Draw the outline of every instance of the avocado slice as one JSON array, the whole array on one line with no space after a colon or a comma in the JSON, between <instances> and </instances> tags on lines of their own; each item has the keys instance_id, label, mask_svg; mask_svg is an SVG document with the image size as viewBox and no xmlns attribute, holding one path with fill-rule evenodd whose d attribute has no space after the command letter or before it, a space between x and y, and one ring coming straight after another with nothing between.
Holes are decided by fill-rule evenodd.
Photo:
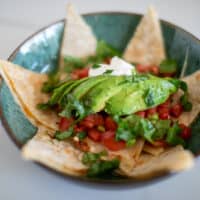
<instances>
[{"instance_id":1,"label":"avocado slice","mask_svg":"<svg viewBox=\"0 0 200 200\"><path fill-rule=\"evenodd\" d=\"M165 102L172 93L176 92L177 88L171 83L167 80L159 78L152 76L150 76L150 78L143 81L136 82L130 83L130 86L120 91L114 95L106 102L105 111L110 114L115 115L127 115L153 107Z\"/></svg>"},{"instance_id":2,"label":"avocado slice","mask_svg":"<svg viewBox=\"0 0 200 200\"><path fill-rule=\"evenodd\" d=\"M65 90L67 88L75 82L75 80L70 80L66 82L65 82L61 85L55 89L54 90L52 95L50 99L49 98L49 103L52 105L56 104L59 100L62 94Z\"/></svg>"},{"instance_id":3,"label":"avocado slice","mask_svg":"<svg viewBox=\"0 0 200 200\"><path fill-rule=\"evenodd\" d=\"M82 96L83 96L93 87L98 84L100 84L100 83L108 78L107 76L98 76L96 77L92 77L80 84L79 85L79 86L74 89L72 93L75 98L79 100Z\"/></svg>"},{"instance_id":4,"label":"avocado slice","mask_svg":"<svg viewBox=\"0 0 200 200\"><path fill-rule=\"evenodd\" d=\"M78 80L75 81L67 87L65 89L61 95L59 99L59 103L62 103L60 102L64 101L65 97L76 87L87 80L88 80L88 76L87 78L85 78Z\"/></svg>"},{"instance_id":5,"label":"avocado slice","mask_svg":"<svg viewBox=\"0 0 200 200\"><path fill-rule=\"evenodd\" d=\"M106 102L108 99L117 93L123 88L123 84L120 84L126 80L126 77L124 76L106 76L109 78L107 78L99 84L93 87L83 98L83 102L85 106L90 108L92 112L98 112L104 109Z\"/></svg>"}]
</instances>

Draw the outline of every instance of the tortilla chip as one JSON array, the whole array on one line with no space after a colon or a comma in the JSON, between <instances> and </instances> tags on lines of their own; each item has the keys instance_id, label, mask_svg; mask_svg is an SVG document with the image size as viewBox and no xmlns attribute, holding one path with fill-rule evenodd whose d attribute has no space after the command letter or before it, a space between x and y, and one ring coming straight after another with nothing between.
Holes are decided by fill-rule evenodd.
<instances>
[{"instance_id":1,"label":"tortilla chip","mask_svg":"<svg viewBox=\"0 0 200 200\"><path fill-rule=\"evenodd\" d=\"M188 86L189 101L191 102L193 106L191 111L189 112L183 112L179 118L179 123L182 123L188 126L193 122L200 112L200 75L200 70L198 70L198 71L190 75L183 78L182 80L186 82ZM182 91L178 91L178 93L173 97L174 101L177 101L183 93Z\"/></svg>"},{"instance_id":2,"label":"tortilla chip","mask_svg":"<svg viewBox=\"0 0 200 200\"><path fill-rule=\"evenodd\" d=\"M135 63L146 65L158 65L166 58L165 53L164 43L159 20L156 12L151 6L148 10L146 15L144 15L136 29L136 30L132 38L128 44L125 50L123 57L126 60L130 62Z\"/></svg>"},{"instance_id":3,"label":"tortilla chip","mask_svg":"<svg viewBox=\"0 0 200 200\"><path fill-rule=\"evenodd\" d=\"M89 56L94 55L96 52L97 41L96 38L93 33L91 28L89 26L84 20L77 12L74 7L70 4L68 4L67 9L67 15L65 25L63 39L62 41L60 65L62 68L64 64L63 60L65 56L71 56L79 58L85 58Z\"/></svg>"},{"instance_id":4,"label":"tortilla chip","mask_svg":"<svg viewBox=\"0 0 200 200\"><path fill-rule=\"evenodd\" d=\"M141 156L141 160L138 161L138 165L135 167L133 169L130 173L125 175L133 178L142 179L147 179L152 178L158 176L162 174L178 172L191 168L193 166L194 162L193 156L191 152L183 149L181 146L177 146L168 149L158 156L150 156L152 155Z\"/></svg>"},{"instance_id":5,"label":"tortilla chip","mask_svg":"<svg viewBox=\"0 0 200 200\"><path fill-rule=\"evenodd\" d=\"M51 129L56 130L58 129L57 123L59 120L58 116L53 112L51 111L44 111L40 110L36 107L38 103L47 102L49 98L48 94L41 93L40 88L41 88L43 83L47 80L47 75L43 74L36 73L9 62L4 61L0 60L0 72L3 78L8 86L14 97L16 101L19 105L26 116L31 122L34 126L43 125Z\"/></svg>"},{"instance_id":6,"label":"tortilla chip","mask_svg":"<svg viewBox=\"0 0 200 200\"><path fill-rule=\"evenodd\" d=\"M186 82L188 86L189 97L192 101L200 103L200 86L199 88L200 84L200 70L199 70L194 73L190 75L183 78L182 80Z\"/></svg>"},{"instance_id":7,"label":"tortilla chip","mask_svg":"<svg viewBox=\"0 0 200 200\"><path fill-rule=\"evenodd\" d=\"M43 127L39 127L36 135L24 146L22 150L22 154L25 159L30 160L36 161L49 167L60 172L70 175L76 176L80 176L85 175L87 168L86 166L82 164L81 160L82 156L82 152L77 149L76 149L68 142L60 141L50 138L53 133L53 132Z\"/></svg>"},{"instance_id":8,"label":"tortilla chip","mask_svg":"<svg viewBox=\"0 0 200 200\"><path fill-rule=\"evenodd\" d=\"M145 144L143 148L143 151L150 154L154 156L157 156L161 154L164 150L164 148L162 147L155 147L151 145L147 144Z\"/></svg>"},{"instance_id":9,"label":"tortilla chip","mask_svg":"<svg viewBox=\"0 0 200 200\"><path fill-rule=\"evenodd\" d=\"M189 126L198 116L200 112L200 105L193 102L192 104L193 104L192 110L189 112L183 112L179 118L178 120L180 124L185 124L183 125Z\"/></svg>"}]
</instances>

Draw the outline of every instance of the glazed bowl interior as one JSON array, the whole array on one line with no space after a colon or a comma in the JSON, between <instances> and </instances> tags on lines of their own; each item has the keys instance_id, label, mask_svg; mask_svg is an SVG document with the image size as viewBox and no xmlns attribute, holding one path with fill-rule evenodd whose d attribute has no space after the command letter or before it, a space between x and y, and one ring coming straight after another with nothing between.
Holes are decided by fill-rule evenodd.
<instances>
[{"instance_id":1,"label":"glazed bowl interior","mask_svg":"<svg viewBox=\"0 0 200 200\"><path fill-rule=\"evenodd\" d=\"M29 69L37 72L46 73L53 70L57 67L59 51L63 33L64 25L64 20L61 20L40 30L22 43L11 55L8 60ZM97 13L84 15L84 18L91 27L98 39L102 39L121 51L123 51L132 35L142 15L126 13L113 13L109 12L107 13ZM188 66L185 75L191 74L193 72L200 69L200 41L190 34L182 29L174 25L164 21L161 21L162 28L166 50L168 57L178 60L179 74L184 62L187 51L188 53L188 57L187 62ZM37 128L32 125L24 115L19 107L15 102L13 96L4 81L0 91L0 98L1 114L4 126L15 143L20 147L36 133ZM187 147L195 153L198 153L200 149L200 117L192 124L192 137Z\"/></svg>"}]
</instances>

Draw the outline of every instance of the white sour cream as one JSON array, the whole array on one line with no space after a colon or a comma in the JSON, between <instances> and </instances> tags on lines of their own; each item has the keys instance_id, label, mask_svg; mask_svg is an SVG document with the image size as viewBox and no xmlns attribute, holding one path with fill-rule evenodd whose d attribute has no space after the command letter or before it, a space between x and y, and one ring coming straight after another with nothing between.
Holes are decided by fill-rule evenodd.
<instances>
[{"instance_id":1,"label":"white sour cream","mask_svg":"<svg viewBox=\"0 0 200 200\"><path fill-rule=\"evenodd\" d=\"M108 74L116 76L125 75L131 75L135 73L135 67L132 65L123 60L118 57L113 57L111 61L110 65L104 64L98 64L101 66L97 68L90 68L89 71L89 76L96 76L101 75L109 71L110 73Z\"/></svg>"}]
</instances>

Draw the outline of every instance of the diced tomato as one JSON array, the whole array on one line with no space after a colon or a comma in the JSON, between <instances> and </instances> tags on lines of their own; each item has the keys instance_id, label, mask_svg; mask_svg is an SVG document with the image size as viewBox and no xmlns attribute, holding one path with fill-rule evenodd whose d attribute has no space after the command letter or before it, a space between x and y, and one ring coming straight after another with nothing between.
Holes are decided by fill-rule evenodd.
<instances>
[{"instance_id":1,"label":"diced tomato","mask_svg":"<svg viewBox=\"0 0 200 200\"><path fill-rule=\"evenodd\" d=\"M158 140L154 141L152 145L156 147L167 147L168 145L166 141L164 140Z\"/></svg>"},{"instance_id":2,"label":"diced tomato","mask_svg":"<svg viewBox=\"0 0 200 200\"><path fill-rule=\"evenodd\" d=\"M155 107L153 108L151 108L146 111L148 117L149 116L153 115L157 112L157 108Z\"/></svg>"},{"instance_id":3,"label":"diced tomato","mask_svg":"<svg viewBox=\"0 0 200 200\"><path fill-rule=\"evenodd\" d=\"M166 101L158 106L158 111L159 113L159 109L168 108L170 107L170 104L171 98L168 98Z\"/></svg>"},{"instance_id":4,"label":"diced tomato","mask_svg":"<svg viewBox=\"0 0 200 200\"><path fill-rule=\"evenodd\" d=\"M95 126L93 118L90 118L89 116L87 117L80 122L80 126L82 126L82 127L90 129L94 127Z\"/></svg>"},{"instance_id":5,"label":"diced tomato","mask_svg":"<svg viewBox=\"0 0 200 200\"><path fill-rule=\"evenodd\" d=\"M140 112L136 112L135 114L143 118L147 117L146 116L146 112L144 111L138 111Z\"/></svg>"},{"instance_id":6,"label":"diced tomato","mask_svg":"<svg viewBox=\"0 0 200 200\"><path fill-rule=\"evenodd\" d=\"M182 130L180 136L185 140L190 138L191 136L191 128L186 126L183 124L179 124L179 125Z\"/></svg>"},{"instance_id":7,"label":"diced tomato","mask_svg":"<svg viewBox=\"0 0 200 200\"><path fill-rule=\"evenodd\" d=\"M172 77L176 74L174 73L162 73L161 76L164 77Z\"/></svg>"},{"instance_id":8,"label":"diced tomato","mask_svg":"<svg viewBox=\"0 0 200 200\"><path fill-rule=\"evenodd\" d=\"M74 130L75 133L77 133L85 131L85 128L83 126L75 125Z\"/></svg>"},{"instance_id":9,"label":"diced tomato","mask_svg":"<svg viewBox=\"0 0 200 200\"><path fill-rule=\"evenodd\" d=\"M105 131L107 132L103 133L101 138L102 144L110 150L113 151L117 151L122 149L125 148L126 145L124 141L116 141L115 138L115 132L113 131Z\"/></svg>"},{"instance_id":10,"label":"diced tomato","mask_svg":"<svg viewBox=\"0 0 200 200\"><path fill-rule=\"evenodd\" d=\"M86 77L88 77L89 68L84 68L82 69L77 69L73 71L71 75L72 79L80 79Z\"/></svg>"},{"instance_id":11,"label":"diced tomato","mask_svg":"<svg viewBox=\"0 0 200 200\"><path fill-rule=\"evenodd\" d=\"M111 118L113 117L107 116L105 119L105 129L108 131L116 131L117 127L117 123Z\"/></svg>"},{"instance_id":12,"label":"diced tomato","mask_svg":"<svg viewBox=\"0 0 200 200\"><path fill-rule=\"evenodd\" d=\"M159 118L163 120L171 118L170 117L170 115L169 108L162 107L164 108L161 108L158 110L159 114Z\"/></svg>"},{"instance_id":13,"label":"diced tomato","mask_svg":"<svg viewBox=\"0 0 200 200\"><path fill-rule=\"evenodd\" d=\"M106 64L110 64L111 58L107 58L105 59L104 60L105 65Z\"/></svg>"},{"instance_id":14,"label":"diced tomato","mask_svg":"<svg viewBox=\"0 0 200 200\"><path fill-rule=\"evenodd\" d=\"M94 124L97 126L103 126L104 124L104 120L103 116L99 114L96 114L93 116L94 120Z\"/></svg>"},{"instance_id":15,"label":"diced tomato","mask_svg":"<svg viewBox=\"0 0 200 200\"><path fill-rule=\"evenodd\" d=\"M80 122L81 127L82 126L90 129L96 126L102 126L104 125L104 121L103 117L99 114L92 114L90 115L83 119L84 120Z\"/></svg>"},{"instance_id":16,"label":"diced tomato","mask_svg":"<svg viewBox=\"0 0 200 200\"><path fill-rule=\"evenodd\" d=\"M170 110L170 114L174 117L178 118L182 113L183 112L183 108L181 104L180 103L176 103L178 104L173 105L171 109Z\"/></svg>"},{"instance_id":17,"label":"diced tomato","mask_svg":"<svg viewBox=\"0 0 200 200\"><path fill-rule=\"evenodd\" d=\"M159 74L159 67L157 66L149 66L149 70L152 74L157 75Z\"/></svg>"},{"instance_id":18,"label":"diced tomato","mask_svg":"<svg viewBox=\"0 0 200 200\"><path fill-rule=\"evenodd\" d=\"M148 67L140 64L139 64L135 66L137 67L136 68L138 72L143 73L147 73L149 71Z\"/></svg>"},{"instance_id":19,"label":"diced tomato","mask_svg":"<svg viewBox=\"0 0 200 200\"><path fill-rule=\"evenodd\" d=\"M101 138L102 132L99 131L95 129L90 129L88 132L88 137L94 141L97 142L101 140Z\"/></svg>"},{"instance_id":20,"label":"diced tomato","mask_svg":"<svg viewBox=\"0 0 200 200\"><path fill-rule=\"evenodd\" d=\"M72 123L73 121L73 119L72 118L68 118L62 117L59 124L59 129L60 131L64 131L68 129Z\"/></svg>"}]
</instances>

